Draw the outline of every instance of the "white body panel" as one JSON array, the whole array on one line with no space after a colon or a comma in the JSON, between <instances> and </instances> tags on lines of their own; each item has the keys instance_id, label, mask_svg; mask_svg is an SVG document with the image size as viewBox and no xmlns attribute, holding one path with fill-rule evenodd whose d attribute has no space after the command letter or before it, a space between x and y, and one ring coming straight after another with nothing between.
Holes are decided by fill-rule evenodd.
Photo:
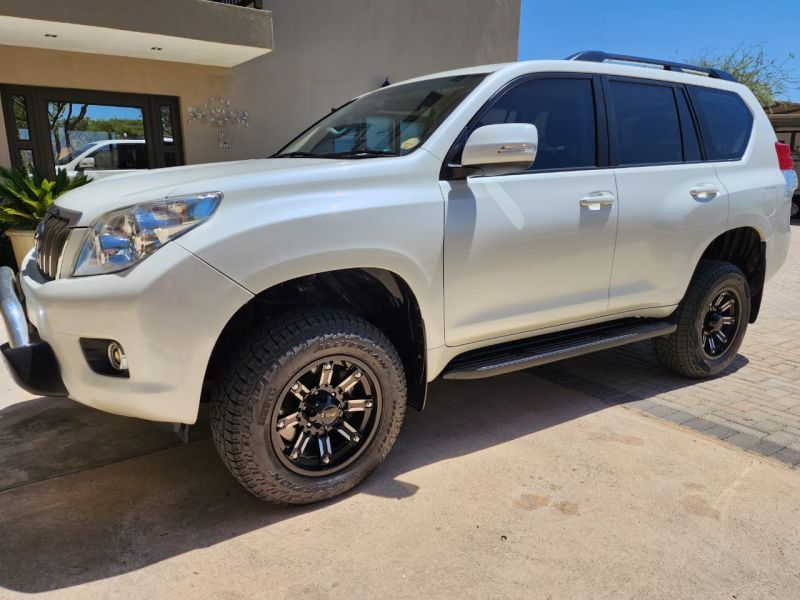
<instances>
[{"instance_id":1,"label":"white body panel","mask_svg":"<svg viewBox=\"0 0 800 600\"><path fill-rule=\"evenodd\" d=\"M611 169L568 172L536 173L495 177L478 177L442 183L447 209L445 236L445 324L447 345L458 345L601 316L608 313L608 295L617 225L617 209L615 205L595 211L580 207L580 198L599 191L617 192Z\"/></svg>"},{"instance_id":2,"label":"white body panel","mask_svg":"<svg viewBox=\"0 0 800 600\"><path fill-rule=\"evenodd\" d=\"M773 148L774 134L752 95L735 83L676 72L576 61L540 61L457 71L490 74L415 152L403 157L362 160L302 159L256 160L139 172L92 183L59 199L57 206L83 214L67 248L61 278L44 283L36 277L35 252L30 255L22 279L29 317L55 351L67 389L75 400L112 412L157 420L192 423L196 417L201 387L213 345L229 319L256 294L295 277L347 268L382 268L402 278L414 293L424 321L429 381L437 377L449 360L463 351L508 340L626 316L667 317L682 298L700 255L714 238L733 227L754 227L767 245L767 276L771 276L787 256L789 201L769 191L784 186ZM524 174L439 182L442 164L450 148L476 112L503 86L523 75L540 72L599 73L711 86L740 93L756 116L753 135L742 161ZM71 265L85 229L106 212L160 198L217 191L225 195L214 216L131 269L117 274L71 278ZM77 345L80 336L119 340L127 351L131 379L111 378L91 372ZM702 182L719 185L722 194L706 203L694 200L688 189ZM581 198L596 192L610 195L615 201L596 210L580 206Z\"/></svg>"},{"instance_id":3,"label":"white body panel","mask_svg":"<svg viewBox=\"0 0 800 600\"><path fill-rule=\"evenodd\" d=\"M192 423L196 420L204 372L217 337L232 313L252 298L251 294L176 244L163 247L158 261L145 261L122 276L106 275L84 278L67 278L41 283L35 275L35 251L29 254L23 267L22 287L26 298L28 316L42 338L50 344L60 363L62 377L71 397L81 402L113 413L160 421ZM131 379L109 377L95 373L89 367L79 346L79 338L116 339L126 349Z\"/></svg>"},{"instance_id":4,"label":"white body panel","mask_svg":"<svg viewBox=\"0 0 800 600\"><path fill-rule=\"evenodd\" d=\"M719 181L712 163L693 164L632 167L615 169L619 200L619 222L610 295L610 309L615 312L631 310L636 308L675 305L681 300L701 254L720 233L726 230L728 218L728 195ZM690 188L707 183L713 185L721 191L714 199L697 200L690 193Z\"/></svg>"}]
</instances>

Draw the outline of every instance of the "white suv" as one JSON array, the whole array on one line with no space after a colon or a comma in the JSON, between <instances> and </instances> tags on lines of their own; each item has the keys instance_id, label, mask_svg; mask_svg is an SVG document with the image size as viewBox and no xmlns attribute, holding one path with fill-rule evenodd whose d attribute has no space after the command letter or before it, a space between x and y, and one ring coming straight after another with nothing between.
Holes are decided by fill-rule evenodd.
<instances>
[{"instance_id":1,"label":"white suv","mask_svg":"<svg viewBox=\"0 0 800 600\"><path fill-rule=\"evenodd\" d=\"M40 227L36 249L27 257L18 284L10 270L0 271L0 299L11 342L1 349L18 383L35 394L67 397L113 413L182 424L196 421L201 396L210 400L214 438L224 462L239 481L261 499L286 503L306 503L331 497L355 486L386 457L400 430L407 404L421 410L430 380L487 377L649 338L666 369L693 378L715 376L729 365L759 310L765 283L784 262L788 250L790 201L796 182L788 147L781 144L753 95L726 73L685 65L592 52L564 61L539 61L472 68L415 79L366 94L325 116L272 158L120 175L63 195Z\"/></svg>"}]
</instances>

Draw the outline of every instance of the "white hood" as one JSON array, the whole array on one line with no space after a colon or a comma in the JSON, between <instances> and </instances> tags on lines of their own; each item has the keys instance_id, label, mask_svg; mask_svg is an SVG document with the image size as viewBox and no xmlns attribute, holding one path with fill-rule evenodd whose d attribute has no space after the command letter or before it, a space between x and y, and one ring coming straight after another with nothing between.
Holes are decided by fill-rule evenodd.
<instances>
[{"instance_id":1,"label":"white hood","mask_svg":"<svg viewBox=\"0 0 800 600\"><path fill-rule=\"evenodd\" d=\"M244 180L263 180L265 176L276 175L282 172L303 170L311 174L317 168L339 165L342 160L298 158L294 159L263 159L195 165L127 173L91 182L60 197L55 203L58 207L81 213L80 226L86 226L99 216L110 211L142 202L158 200L166 197L186 194L219 191L225 193L227 186L237 187Z\"/></svg>"}]
</instances>

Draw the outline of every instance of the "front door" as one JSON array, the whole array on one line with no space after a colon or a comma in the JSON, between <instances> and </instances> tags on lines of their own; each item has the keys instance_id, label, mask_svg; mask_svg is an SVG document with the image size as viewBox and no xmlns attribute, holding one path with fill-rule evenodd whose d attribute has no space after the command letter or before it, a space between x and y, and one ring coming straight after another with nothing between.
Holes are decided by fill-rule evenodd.
<instances>
[{"instance_id":1,"label":"front door","mask_svg":"<svg viewBox=\"0 0 800 600\"><path fill-rule=\"evenodd\" d=\"M96 179L120 170L163 167L183 164L183 158L178 101L172 97L8 85L0 87L12 165L17 166L34 166L50 178L61 169L72 175L82 171Z\"/></svg>"},{"instance_id":2,"label":"front door","mask_svg":"<svg viewBox=\"0 0 800 600\"><path fill-rule=\"evenodd\" d=\"M473 176L440 182L446 201L444 260L446 344L458 345L606 315L617 225L616 185L613 173L607 166L605 117L598 76L574 74L536 75L512 86L479 114L461 140L477 127L499 123L533 123L539 131L539 147L536 160L529 171L499 176Z\"/></svg>"}]
</instances>

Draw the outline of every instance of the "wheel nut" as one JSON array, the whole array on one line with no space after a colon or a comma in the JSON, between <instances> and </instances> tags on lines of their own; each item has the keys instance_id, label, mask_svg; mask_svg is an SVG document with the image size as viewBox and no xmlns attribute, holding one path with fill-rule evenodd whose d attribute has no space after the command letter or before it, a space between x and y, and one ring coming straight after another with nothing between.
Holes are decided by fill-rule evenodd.
<instances>
[{"instance_id":1,"label":"wheel nut","mask_svg":"<svg viewBox=\"0 0 800 600\"><path fill-rule=\"evenodd\" d=\"M299 456L299 452L295 450L296 451L291 452L290 457L292 459L297 459Z\"/></svg>"},{"instance_id":2,"label":"wheel nut","mask_svg":"<svg viewBox=\"0 0 800 600\"><path fill-rule=\"evenodd\" d=\"M300 384L298 383L294 383L291 388L293 392L294 391L298 391L300 388Z\"/></svg>"},{"instance_id":3,"label":"wheel nut","mask_svg":"<svg viewBox=\"0 0 800 600\"><path fill-rule=\"evenodd\" d=\"M330 458L329 456L325 456L324 458L323 456L322 462L325 464L329 464L330 462Z\"/></svg>"},{"instance_id":4,"label":"wheel nut","mask_svg":"<svg viewBox=\"0 0 800 600\"><path fill-rule=\"evenodd\" d=\"M352 437L352 441L355 443L359 443L360 441L360 437L357 435L353 435Z\"/></svg>"},{"instance_id":5,"label":"wheel nut","mask_svg":"<svg viewBox=\"0 0 800 600\"><path fill-rule=\"evenodd\" d=\"M326 363L323 365L323 369L326 370L326 371L331 369L332 367L331 363Z\"/></svg>"},{"instance_id":6,"label":"wheel nut","mask_svg":"<svg viewBox=\"0 0 800 600\"><path fill-rule=\"evenodd\" d=\"M365 403L365 407L368 408L372 408L373 404L371 400L367 400Z\"/></svg>"},{"instance_id":7,"label":"wheel nut","mask_svg":"<svg viewBox=\"0 0 800 600\"><path fill-rule=\"evenodd\" d=\"M278 428L282 428L281 429L285 427L285 422L282 418L281 420L279 420L277 424Z\"/></svg>"},{"instance_id":8,"label":"wheel nut","mask_svg":"<svg viewBox=\"0 0 800 600\"><path fill-rule=\"evenodd\" d=\"M354 377L357 379L360 379L362 375L363 374L359 371L357 371L354 373Z\"/></svg>"}]
</instances>

